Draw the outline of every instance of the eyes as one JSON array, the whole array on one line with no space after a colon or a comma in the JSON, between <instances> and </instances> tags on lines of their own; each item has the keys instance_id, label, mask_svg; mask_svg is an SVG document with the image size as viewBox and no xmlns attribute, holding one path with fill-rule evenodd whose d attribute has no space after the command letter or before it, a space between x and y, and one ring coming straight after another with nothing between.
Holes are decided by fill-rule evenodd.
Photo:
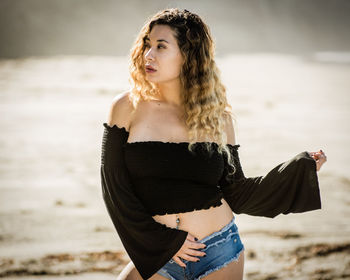
<instances>
[{"instance_id":1,"label":"eyes","mask_svg":"<svg viewBox=\"0 0 350 280\"><path fill-rule=\"evenodd\" d=\"M159 50L161 48L166 49L166 48L163 44L159 44L157 47ZM147 43L145 43L144 46L145 48L149 48L151 46Z\"/></svg>"}]
</instances>

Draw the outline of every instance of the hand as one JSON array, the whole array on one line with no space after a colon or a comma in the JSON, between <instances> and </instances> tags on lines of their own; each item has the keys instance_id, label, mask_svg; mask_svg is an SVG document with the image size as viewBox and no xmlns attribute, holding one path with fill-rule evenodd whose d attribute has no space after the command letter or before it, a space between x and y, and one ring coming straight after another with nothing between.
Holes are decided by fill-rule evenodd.
<instances>
[{"instance_id":1,"label":"hand","mask_svg":"<svg viewBox=\"0 0 350 280\"><path fill-rule=\"evenodd\" d=\"M174 256L172 259L178 264L183 267L186 267L186 263L185 265L181 260L180 257L185 260L196 262L200 260L199 259L192 256L205 256L206 254L207 253L203 252L193 249L199 249L204 248L207 246L204 244L196 241L194 236L189 233L188 234L185 241L183 245L179 250Z\"/></svg>"},{"instance_id":2,"label":"hand","mask_svg":"<svg viewBox=\"0 0 350 280\"><path fill-rule=\"evenodd\" d=\"M327 161L327 157L323 151L321 150L318 152L308 152L311 157L316 161L316 170L319 171L322 165Z\"/></svg>"}]
</instances>

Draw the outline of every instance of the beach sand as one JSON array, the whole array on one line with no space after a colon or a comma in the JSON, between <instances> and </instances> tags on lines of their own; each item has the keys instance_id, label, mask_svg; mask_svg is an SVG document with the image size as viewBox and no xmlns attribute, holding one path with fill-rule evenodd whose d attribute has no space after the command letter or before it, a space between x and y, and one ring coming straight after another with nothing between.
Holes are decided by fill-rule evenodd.
<instances>
[{"instance_id":1,"label":"beach sand","mask_svg":"<svg viewBox=\"0 0 350 280\"><path fill-rule=\"evenodd\" d=\"M118 94L129 89L127 57L56 56L0 60L0 114L0 277L8 279L115 279L129 259L126 254L105 208L101 192L99 168L103 127L111 101ZM216 58L236 120L236 137L243 169L247 177L264 175L276 165L303 151L317 151L321 149L326 153L328 160L318 173L323 209L300 214L280 215L273 219L237 214L236 220L246 251L245 280L267 279L350 279L350 180L348 159L350 139L350 64L320 61L319 56L294 56L293 55L263 54L235 54Z\"/></svg>"}]
</instances>

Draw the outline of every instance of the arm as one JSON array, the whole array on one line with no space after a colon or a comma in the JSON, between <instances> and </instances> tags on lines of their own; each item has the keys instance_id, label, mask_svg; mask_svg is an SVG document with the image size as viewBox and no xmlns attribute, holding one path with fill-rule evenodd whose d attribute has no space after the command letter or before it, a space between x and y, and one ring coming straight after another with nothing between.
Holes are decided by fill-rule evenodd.
<instances>
[{"instance_id":1,"label":"arm","mask_svg":"<svg viewBox=\"0 0 350 280\"><path fill-rule=\"evenodd\" d=\"M123 128L127 127L119 118L126 110L122 102L125 102L125 95L122 99L116 100L111 109L109 123L104 123L104 131L102 143L101 164L100 175L101 173L101 183L103 194L103 198L109 214L127 253L133 262L138 271L144 279L148 279L170 260L182 246L188 233L184 231L168 227L166 225L156 222L143 206L133 191L133 187L124 161L123 146L128 137L128 132Z\"/></svg>"},{"instance_id":2,"label":"arm","mask_svg":"<svg viewBox=\"0 0 350 280\"><path fill-rule=\"evenodd\" d=\"M227 133L230 152L234 159L236 170L234 175L228 175L228 171L232 171L227 164L219 184L225 199L231 207L232 211L238 214L242 213L257 216L263 216L272 218L280 214L299 213L319 209L321 208L321 202L315 160L305 151L300 153L289 160L279 164L270 171L264 176L250 177L246 178L241 166L238 151L239 145L235 145L234 138L232 138L232 133L234 136L232 121L226 131L232 131Z\"/></svg>"}]
</instances>

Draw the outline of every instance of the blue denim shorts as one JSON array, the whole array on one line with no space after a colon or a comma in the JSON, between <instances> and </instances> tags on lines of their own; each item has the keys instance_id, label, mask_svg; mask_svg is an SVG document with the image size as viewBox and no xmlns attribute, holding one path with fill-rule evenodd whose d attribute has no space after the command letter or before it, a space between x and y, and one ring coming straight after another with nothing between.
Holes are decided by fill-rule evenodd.
<instances>
[{"instance_id":1,"label":"blue denim shorts","mask_svg":"<svg viewBox=\"0 0 350 280\"><path fill-rule=\"evenodd\" d=\"M199 262L195 262L182 259L182 261L186 264L186 268L179 265L172 259L167 262L157 273L171 280L198 280L211 273L227 265L233 261L238 261L240 254L244 249L244 245L241 241L238 231L238 227L235 223L235 217L219 231L213 233L198 241L206 244L206 248L196 249L207 253L206 257L197 256L200 260Z\"/></svg>"}]
</instances>

